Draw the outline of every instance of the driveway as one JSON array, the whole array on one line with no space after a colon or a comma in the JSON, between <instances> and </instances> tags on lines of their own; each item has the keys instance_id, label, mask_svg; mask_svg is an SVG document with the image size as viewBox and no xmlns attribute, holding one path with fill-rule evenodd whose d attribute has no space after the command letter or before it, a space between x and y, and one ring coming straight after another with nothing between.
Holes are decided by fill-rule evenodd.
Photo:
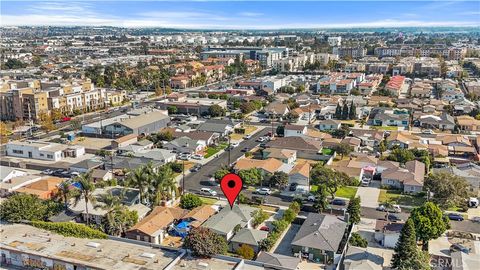
<instances>
[{"instance_id":1,"label":"driveway","mask_svg":"<svg viewBox=\"0 0 480 270\"><path fill-rule=\"evenodd\" d=\"M357 190L356 196L359 196L361 200L361 206L363 207L367 207L374 208L378 207L378 200L380 192L380 189L371 187L359 187Z\"/></svg>"},{"instance_id":2,"label":"driveway","mask_svg":"<svg viewBox=\"0 0 480 270\"><path fill-rule=\"evenodd\" d=\"M292 223L290 227L278 245L275 249L274 253L288 256L292 256L292 251L291 244L296 235L300 229L301 225L293 224Z\"/></svg>"}]
</instances>

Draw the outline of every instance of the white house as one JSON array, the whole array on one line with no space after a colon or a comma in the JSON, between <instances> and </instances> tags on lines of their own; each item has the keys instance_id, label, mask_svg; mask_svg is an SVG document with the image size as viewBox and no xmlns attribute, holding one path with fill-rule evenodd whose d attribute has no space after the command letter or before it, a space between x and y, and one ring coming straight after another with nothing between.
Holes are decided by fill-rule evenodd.
<instances>
[{"instance_id":1,"label":"white house","mask_svg":"<svg viewBox=\"0 0 480 270\"><path fill-rule=\"evenodd\" d=\"M374 237L376 241L378 241L383 247L390 248L394 248L399 238L401 230L403 227L404 223L389 223L388 221L382 220L377 220Z\"/></svg>"},{"instance_id":2,"label":"white house","mask_svg":"<svg viewBox=\"0 0 480 270\"><path fill-rule=\"evenodd\" d=\"M323 131L336 129L340 129L341 125L341 121L339 121L331 119L328 119L320 121L318 126L319 128L319 130Z\"/></svg>"},{"instance_id":3,"label":"white house","mask_svg":"<svg viewBox=\"0 0 480 270\"><path fill-rule=\"evenodd\" d=\"M284 129L284 136L287 137L302 137L306 135L307 133L307 126L295 125L286 125Z\"/></svg>"},{"instance_id":4,"label":"white house","mask_svg":"<svg viewBox=\"0 0 480 270\"><path fill-rule=\"evenodd\" d=\"M77 157L81 156L85 154L85 147L77 145L73 146L55 143L28 140L26 141L15 141L7 143L6 148L7 156L11 156L25 158L44 160L55 161L59 161L66 157Z\"/></svg>"},{"instance_id":5,"label":"white house","mask_svg":"<svg viewBox=\"0 0 480 270\"><path fill-rule=\"evenodd\" d=\"M27 172L19 169L0 165L0 180L2 183L7 181L15 177L27 175Z\"/></svg>"}]
</instances>

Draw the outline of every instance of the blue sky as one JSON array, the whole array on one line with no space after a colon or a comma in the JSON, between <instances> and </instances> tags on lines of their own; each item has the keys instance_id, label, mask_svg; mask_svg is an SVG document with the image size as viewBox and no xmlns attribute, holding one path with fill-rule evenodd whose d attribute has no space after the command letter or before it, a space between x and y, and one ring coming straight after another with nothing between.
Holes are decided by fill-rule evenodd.
<instances>
[{"instance_id":1,"label":"blue sky","mask_svg":"<svg viewBox=\"0 0 480 270\"><path fill-rule=\"evenodd\" d=\"M367 27L449 26L480 26L480 1L338 1L309 1L303 2L281 1L163 1L7 1L1 0L1 25L70 25L140 27L208 28L219 29L257 29Z\"/></svg>"}]
</instances>

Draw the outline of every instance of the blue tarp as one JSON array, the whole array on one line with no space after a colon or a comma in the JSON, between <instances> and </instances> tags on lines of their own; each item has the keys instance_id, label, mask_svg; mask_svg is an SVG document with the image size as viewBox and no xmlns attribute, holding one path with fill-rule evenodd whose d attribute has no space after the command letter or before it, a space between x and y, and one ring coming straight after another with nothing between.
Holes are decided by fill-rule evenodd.
<instances>
[{"instance_id":1,"label":"blue tarp","mask_svg":"<svg viewBox=\"0 0 480 270\"><path fill-rule=\"evenodd\" d=\"M175 226L173 226L173 230L170 233L175 236L178 236L183 238L187 236L188 232L190 229L190 222L186 221L182 221Z\"/></svg>"}]
</instances>

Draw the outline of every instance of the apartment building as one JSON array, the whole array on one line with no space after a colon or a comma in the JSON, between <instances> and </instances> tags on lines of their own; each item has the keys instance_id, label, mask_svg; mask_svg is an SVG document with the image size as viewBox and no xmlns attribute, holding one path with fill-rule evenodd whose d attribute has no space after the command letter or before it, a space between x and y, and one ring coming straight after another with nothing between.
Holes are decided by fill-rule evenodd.
<instances>
[{"instance_id":1,"label":"apartment building","mask_svg":"<svg viewBox=\"0 0 480 270\"><path fill-rule=\"evenodd\" d=\"M341 57L361 58L366 56L367 52L367 51L365 48L361 47L334 47L332 53Z\"/></svg>"},{"instance_id":2,"label":"apartment building","mask_svg":"<svg viewBox=\"0 0 480 270\"><path fill-rule=\"evenodd\" d=\"M335 47L341 46L341 43L342 39L339 35L338 37L328 37L327 41L330 46Z\"/></svg>"}]
</instances>

